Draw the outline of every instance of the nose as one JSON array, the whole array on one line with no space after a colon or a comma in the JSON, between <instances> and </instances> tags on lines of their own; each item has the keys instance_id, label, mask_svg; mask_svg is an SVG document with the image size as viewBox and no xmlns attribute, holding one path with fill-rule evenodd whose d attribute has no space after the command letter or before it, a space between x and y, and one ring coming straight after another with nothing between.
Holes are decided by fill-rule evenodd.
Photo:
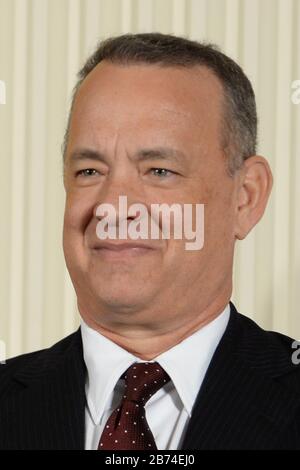
<instances>
[{"instance_id":1,"label":"nose","mask_svg":"<svg viewBox=\"0 0 300 470\"><path fill-rule=\"evenodd\" d=\"M139 213L128 215L128 208L133 204L138 203L143 204L143 192L137 178L123 174L118 177L116 176L110 178L102 185L93 211L94 217L100 220L105 216L107 212L112 211L114 212L116 219L116 223L119 224L126 218L128 221L133 220L139 217Z\"/></svg>"}]
</instances>

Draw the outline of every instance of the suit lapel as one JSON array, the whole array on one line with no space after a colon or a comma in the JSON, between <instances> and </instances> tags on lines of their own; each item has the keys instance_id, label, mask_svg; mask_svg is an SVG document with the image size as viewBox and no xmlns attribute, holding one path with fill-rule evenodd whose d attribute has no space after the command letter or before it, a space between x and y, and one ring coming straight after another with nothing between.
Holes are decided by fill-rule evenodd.
<instances>
[{"instance_id":1,"label":"suit lapel","mask_svg":"<svg viewBox=\"0 0 300 470\"><path fill-rule=\"evenodd\" d=\"M296 409L299 405L299 398L291 390L287 391L276 377L291 372L292 367L288 361L280 356L281 352L270 346L267 341L267 334L248 319L237 313L232 303L231 306L231 316L225 333L213 357L198 395L181 449L265 449L279 448L288 446L289 438L287 429L292 428L288 425L295 416Z\"/></svg>"},{"instance_id":2,"label":"suit lapel","mask_svg":"<svg viewBox=\"0 0 300 470\"><path fill-rule=\"evenodd\" d=\"M81 335L79 329L76 333L59 343L60 347L47 350L25 370L15 376L15 389L19 387L19 392L13 394L11 400L8 400L5 407L7 420L7 432L5 437L11 448L28 449L83 449L84 445L85 369L82 352ZM22 409L22 412L17 414L13 411ZM64 343L65 347L60 346Z\"/></svg>"},{"instance_id":3,"label":"suit lapel","mask_svg":"<svg viewBox=\"0 0 300 470\"><path fill-rule=\"evenodd\" d=\"M292 373L293 366L285 351L272 336L262 330L250 320L237 313L232 303L231 314L227 328L210 364L193 409L192 415L181 448L190 450L197 449L264 449L297 448L299 441L295 443L294 428L290 424L296 415L299 404L299 397L292 387L287 388L288 379L287 375ZM86 372L83 356L80 330L79 330L53 347L38 354L22 372L16 374L6 387L5 402L1 402L0 417L2 428L6 430L0 437L0 449L84 449L85 376Z\"/></svg>"}]
</instances>

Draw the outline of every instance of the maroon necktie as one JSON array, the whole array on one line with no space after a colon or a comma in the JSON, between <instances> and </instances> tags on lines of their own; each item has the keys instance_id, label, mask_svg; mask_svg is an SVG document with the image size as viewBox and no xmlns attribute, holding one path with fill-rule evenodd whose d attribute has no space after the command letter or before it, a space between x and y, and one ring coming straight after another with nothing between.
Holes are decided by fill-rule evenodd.
<instances>
[{"instance_id":1,"label":"maroon necktie","mask_svg":"<svg viewBox=\"0 0 300 470\"><path fill-rule=\"evenodd\" d=\"M135 363L120 377L125 380L125 386L123 398L119 406L113 411L106 424L100 439L98 447L99 450L150 450L157 449L154 438L146 419L144 406L149 399L162 387L171 379L158 363L149 363Z\"/></svg>"}]
</instances>

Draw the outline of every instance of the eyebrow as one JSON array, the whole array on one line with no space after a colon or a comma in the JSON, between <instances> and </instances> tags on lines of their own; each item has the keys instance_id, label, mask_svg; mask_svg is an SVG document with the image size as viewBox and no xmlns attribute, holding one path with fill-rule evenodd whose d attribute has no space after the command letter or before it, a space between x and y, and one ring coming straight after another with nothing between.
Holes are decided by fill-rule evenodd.
<instances>
[{"instance_id":1,"label":"eyebrow","mask_svg":"<svg viewBox=\"0 0 300 470\"><path fill-rule=\"evenodd\" d=\"M134 155L134 159L141 161L148 161L160 159L165 160L182 162L183 159L185 159L185 154L181 151L177 149L170 147L156 147L152 148L144 148L137 151ZM70 156L71 163L72 162L76 161L89 160L99 161L107 164L107 160L103 153L90 149L83 149L75 150Z\"/></svg>"},{"instance_id":2,"label":"eyebrow","mask_svg":"<svg viewBox=\"0 0 300 470\"><path fill-rule=\"evenodd\" d=\"M157 147L153 148L147 148L139 150L135 155L138 160L146 161L151 160L161 159L166 160L172 160L180 162L185 158L185 154L183 152L173 148L169 147Z\"/></svg>"},{"instance_id":3,"label":"eyebrow","mask_svg":"<svg viewBox=\"0 0 300 470\"><path fill-rule=\"evenodd\" d=\"M79 149L81 150L76 150L70 154L70 161L72 162L85 160L89 160L100 161L106 163L107 163L105 156L101 153L97 151L89 149Z\"/></svg>"}]
</instances>

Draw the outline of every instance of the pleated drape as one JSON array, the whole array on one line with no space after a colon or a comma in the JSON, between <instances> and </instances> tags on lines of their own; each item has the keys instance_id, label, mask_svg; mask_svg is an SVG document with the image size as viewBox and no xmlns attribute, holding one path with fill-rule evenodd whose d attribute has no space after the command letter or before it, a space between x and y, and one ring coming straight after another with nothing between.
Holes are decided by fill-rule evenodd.
<instances>
[{"instance_id":1,"label":"pleated drape","mask_svg":"<svg viewBox=\"0 0 300 470\"><path fill-rule=\"evenodd\" d=\"M0 0L0 207L1 219L0 244L0 344L9 356L45 347L74 330L78 324L76 298L65 266L62 249L62 228L64 205L64 191L62 181L61 146L72 89L78 69L99 40L119 33L157 31L176 34L215 43L241 64L251 80L256 91L259 120L259 153L267 157L274 173L275 182L271 199L264 218L245 240L238 243L235 258L233 299L240 311L252 317L265 328L272 328L300 339L300 105L292 102L292 82L300 79L300 0Z\"/></svg>"}]
</instances>

